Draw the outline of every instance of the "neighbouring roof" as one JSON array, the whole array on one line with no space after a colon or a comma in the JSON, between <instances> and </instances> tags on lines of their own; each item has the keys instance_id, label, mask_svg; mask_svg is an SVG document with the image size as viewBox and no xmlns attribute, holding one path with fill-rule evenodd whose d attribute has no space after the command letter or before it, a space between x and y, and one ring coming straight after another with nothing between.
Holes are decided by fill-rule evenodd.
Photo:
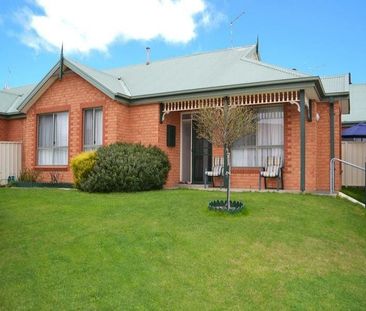
<instances>
[{"instance_id":1,"label":"neighbouring roof","mask_svg":"<svg viewBox=\"0 0 366 311\"><path fill-rule=\"evenodd\" d=\"M366 83L364 84L351 84L350 87L350 104L351 108L350 110L350 114L346 115L342 115L342 122L347 123L351 123L366 122Z\"/></svg>"},{"instance_id":2,"label":"neighbouring roof","mask_svg":"<svg viewBox=\"0 0 366 311\"><path fill-rule=\"evenodd\" d=\"M325 92L330 95L335 93L344 92L349 92L350 80L349 74L345 74L341 75L324 77L321 77L321 79Z\"/></svg>"},{"instance_id":3,"label":"neighbouring roof","mask_svg":"<svg viewBox=\"0 0 366 311\"><path fill-rule=\"evenodd\" d=\"M26 86L19 87L15 88L7 89L0 90L0 113L7 114L12 114L20 112L16 109L20 106L25 97L32 91L35 86L36 85L28 85Z\"/></svg>"},{"instance_id":4,"label":"neighbouring roof","mask_svg":"<svg viewBox=\"0 0 366 311\"><path fill-rule=\"evenodd\" d=\"M228 89L236 86L241 87L257 85L303 81L311 79L318 81L323 93L327 94L343 94L348 92L348 75L333 77L327 77L321 78L301 73L295 70L278 67L260 61L257 44L245 47L233 48L212 52L196 54L165 60L153 62L148 65L144 64L106 70L96 70L67 58L63 58L63 65L76 73L93 85L112 98L123 99L127 101L136 99L147 98L145 99L173 94L188 94L192 92L214 91L220 89ZM0 91L0 114L9 115L18 113L48 87L57 76L57 72L61 64L60 60L43 79L40 83L36 85L4 90Z\"/></svg>"},{"instance_id":5,"label":"neighbouring roof","mask_svg":"<svg viewBox=\"0 0 366 311\"><path fill-rule=\"evenodd\" d=\"M362 123L357 124L349 128L343 130L342 135L343 138L362 138L366 137L366 124Z\"/></svg>"}]
</instances>

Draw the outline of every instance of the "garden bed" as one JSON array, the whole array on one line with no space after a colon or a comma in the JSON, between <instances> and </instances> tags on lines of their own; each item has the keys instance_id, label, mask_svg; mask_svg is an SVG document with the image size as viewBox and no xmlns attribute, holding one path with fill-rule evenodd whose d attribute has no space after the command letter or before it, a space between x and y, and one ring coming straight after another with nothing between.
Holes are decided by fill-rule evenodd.
<instances>
[{"instance_id":1,"label":"garden bed","mask_svg":"<svg viewBox=\"0 0 366 311\"><path fill-rule=\"evenodd\" d=\"M15 181L17 182L12 182L10 185L13 187L22 187L31 188L35 187L46 188L74 188L73 184L71 183L60 183L40 182L29 182Z\"/></svg>"}]
</instances>

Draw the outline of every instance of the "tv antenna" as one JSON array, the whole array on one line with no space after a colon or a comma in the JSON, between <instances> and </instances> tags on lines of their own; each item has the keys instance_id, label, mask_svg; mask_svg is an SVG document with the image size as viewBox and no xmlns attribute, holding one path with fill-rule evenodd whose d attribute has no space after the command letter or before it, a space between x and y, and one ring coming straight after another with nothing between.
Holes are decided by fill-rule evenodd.
<instances>
[{"instance_id":1,"label":"tv antenna","mask_svg":"<svg viewBox=\"0 0 366 311\"><path fill-rule=\"evenodd\" d=\"M2 89L6 89L5 90L10 88L9 82L10 80L11 75L11 71L10 67L6 68L8 69L7 72L7 76L4 84L4 88Z\"/></svg>"},{"instance_id":2,"label":"tv antenna","mask_svg":"<svg viewBox=\"0 0 366 311\"><path fill-rule=\"evenodd\" d=\"M233 25L241 16L245 14L245 11L242 11L241 13L230 22L230 39L231 45L233 48Z\"/></svg>"}]
</instances>

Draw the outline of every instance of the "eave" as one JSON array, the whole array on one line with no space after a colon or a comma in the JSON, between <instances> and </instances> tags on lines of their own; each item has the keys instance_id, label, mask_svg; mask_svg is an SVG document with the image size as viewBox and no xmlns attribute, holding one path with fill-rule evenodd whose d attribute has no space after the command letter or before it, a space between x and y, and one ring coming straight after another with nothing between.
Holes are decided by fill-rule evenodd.
<instances>
[{"instance_id":1,"label":"eave","mask_svg":"<svg viewBox=\"0 0 366 311\"><path fill-rule=\"evenodd\" d=\"M143 104L148 103L183 99L183 98L187 99L200 97L227 95L231 95L236 93L239 91L245 94L246 93L266 91L276 90L279 89L284 90L297 88L298 89L304 89L317 88L318 100L325 98L324 91L319 77L302 77L292 79L268 81L262 82L248 83L233 85L212 87L208 88L201 88L178 91L152 94L137 96L133 96L129 99L129 103L134 104Z\"/></svg>"}]
</instances>

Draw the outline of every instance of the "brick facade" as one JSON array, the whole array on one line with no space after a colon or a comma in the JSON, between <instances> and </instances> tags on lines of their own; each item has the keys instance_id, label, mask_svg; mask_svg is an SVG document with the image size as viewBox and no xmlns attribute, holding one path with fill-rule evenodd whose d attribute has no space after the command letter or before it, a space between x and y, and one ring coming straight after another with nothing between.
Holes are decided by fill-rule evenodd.
<instances>
[{"instance_id":1,"label":"brick facade","mask_svg":"<svg viewBox=\"0 0 366 311\"><path fill-rule=\"evenodd\" d=\"M23 142L23 167L39 170L43 180L50 181L50 172L58 171L61 182L72 182L72 175L69 166L47 167L37 165L37 116L44 113L59 112L67 111L69 116L69 133L68 156L69 160L83 150L83 109L95 107L101 107L103 111L103 144L110 144L118 141L131 142L137 142L147 145L156 145L166 152L171 162L171 168L166 186L171 188L180 182L180 112L168 114L163 123L160 123L160 103L154 103L139 105L128 105L114 101L83 79L74 73L68 71L62 79L54 82L27 111L25 118L8 120L0 119L0 140L14 140ZM329 190L329 168L330 148L329 103L313 103L312 116L312 122L306 122L306 191ZM300 114L297 110L296 105L284 104L284 152L285 156L284 177L284 188L290 190L299 190L300 186ZM232 187L258 189L258 168L232 168ZM340 158L341 131L340 112L340 105L335 103L335 156ZM167 147L166 141L167 129L167 124L176 126L176 147ZM336 173L336 188L340 188L340 168L338 165ZM213 147L213 155L222 155L222 148ZM318 113L320 117L319 121L315 120Z\"/></svg>"}]
</instances>

